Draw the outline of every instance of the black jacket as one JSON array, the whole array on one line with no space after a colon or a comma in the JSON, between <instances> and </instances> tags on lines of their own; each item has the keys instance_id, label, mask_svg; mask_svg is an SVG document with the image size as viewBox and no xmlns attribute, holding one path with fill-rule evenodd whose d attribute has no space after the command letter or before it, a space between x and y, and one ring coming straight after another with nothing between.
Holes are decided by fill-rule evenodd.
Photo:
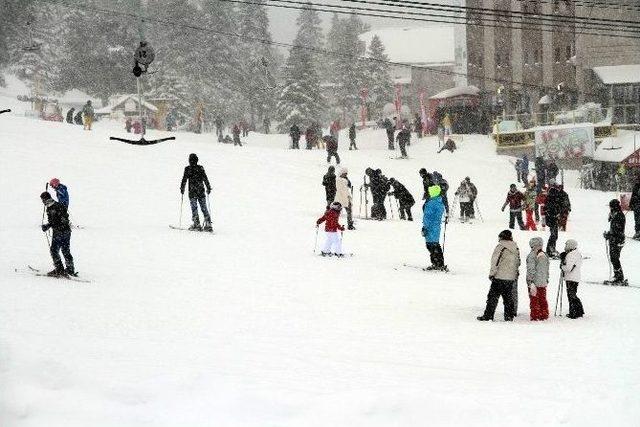
<instances>
[{"instance_id":1,"label":"black jacket","mask_svg":"<svg viewBox=\"0 0 640 427\"><path fill-rule=\"evenodd\" d=\"M624 213L620 210L611 212L609 216L610 228L607 235L611 244L623 244L625 241L625 231L626 219Z\"/></svg>"},{"instance_id":2,"label":"black jacket","mask_svg":"<svg viewBox=\"0 0 640 427\"><path fill-rule=\"evenodd\" d=\"M72 124L73 124L73 118L75 109L73 108L71 108L67 113L66 118L66 122Z\"/></svg>"},{"instance_id":3,"label":"black jacket","mask_svg":"<svg viewBox=\"0 0 640 427\"><path fill-rule=\"evenodd\" d=\"M563 210L563 197L560 190L555 187L550 187L549 189L545 207L546 212L546 216L550 216L553 217L559 215Z\"/></svg>"},{"instance_id":4,"label":"black jacket","mask_svg":"<svg viewBox=\"0 0 640 427\"><path fill-rule=\"evenodd\" d=\"M562 200L561 211L562 213L566 213L571 212L571 205L568 193L564 190L560 190L561 200Z\"/></svg>"},{"instance_id":5,"label":"black jacket","mask_svg":"<svg viewBox=\"0 0 640 427\"><path fill-rule=\"evenodd\" d=\"M405 128L406 129L403 129L397 134L396 139L399 143L405 144L409 143L411 138L411 134L410 130Z\"/></svg>"},{"instance_id":6,"label":"black jacket","mask_svg":"<svg viewBox=\"0 0 640 427\"><path fill-rule=\"evenodd\" d=\"M629 203L629 207L633 210L640 209L640 181L634 185Z\"/></svg>"},{"instance_id":7,"label":"black jacket","mask_svg":"<svg viewBox=\"0 0 640 427\"><path fill-rule=\"evenodd\" d=\"M300 128L296 125L295 124L291 126L290 131L290 136L294 139L299 139L301 136L301 132Z\"/></svg>"},{"instance_id":8,"label":"black jacket","mask_svg":"<svg viewBox=\"0 0 640 427\"><path fill-rule=\"evenodd\" d=\"M322 184L325 188L326 195L327 201L332 201L335 199L336 191L336 175L334 174L326 173L323 178Z\"/></svg>"},{"instance_id":9,"label":"black jacket","mask_svg":"<svg viewBox=\"0 0 640 427\"><path fill-rule=\"evenodd\" d=\"M189 181L188 194L189 198L199 198L205 196L205 185L208 192L212 189L204 169L201 165L190 165L185 168L180 189L183 194L187 180Z\"/></svg>"},{"instance_id":10,"label":"black jacket","mask_svg":"<svg viewBox=\"0 0 640 427\"><path fill-rule=\"evenodd\" d=\"M415 200L409 192L404 185L397 181L392 184L393 189L393 193L389 193L394 195L401 205L406 206L406 205L411 206L415 205Z\"/></svg>"},{"instance_id":11,"label":"black jacket","mask_svg":"<svg viewBox=\"0 0 640 427\"><path fill-rule=\"evenodd\" d=\"M559 169L557 165L553 162L549 164L547 168L547 175L549 179L555 179L557 176L559 172Z\"/></svg>"},{"instance_id":12,"label":"black jacket","mask_svg":"<svg viewBox=\"0 0 640 427\"><path fill-rule=\"evenodd\" d=\"M72 232L71 231L67 209L63 204L54 201L53 204L47 207L46 210L48 221L49 228L51 228L54 235L68 232Z\"/></svg>"},{"instance_id":13,"label":"black jacket","mask_svg":"<svg viewBox=\"0 0 640 427\"><path fill-rule=\"evenodd\" d=\"M349 129L349 137L351 140L355 140L356 138L356 126L353 124L352 124Z\"/></svg>"}]
</instances>

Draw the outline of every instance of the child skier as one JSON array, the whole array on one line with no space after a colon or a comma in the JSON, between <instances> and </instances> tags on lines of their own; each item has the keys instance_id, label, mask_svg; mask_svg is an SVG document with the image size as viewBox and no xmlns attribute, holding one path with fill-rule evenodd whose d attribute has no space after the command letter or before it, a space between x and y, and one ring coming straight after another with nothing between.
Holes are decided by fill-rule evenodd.
<instances>
[{"instance_id":1,"label":"child skier","mask_svg":"<svg viewBox=\"0 0 640 427\"><path fill-rule=\"evenodd\" d=\"M53 277L64 277L68 275L75 275L74 264L73 258L70 251L70 244L71 230L67 210L65 206L61 203L54 201L48 192L44 192L39 196L46 209L48 223L42 225L42 231L45 232L50 228L52 229L52 236L50 252L55 268L47 274ZM66 270L58 253L62 252L66 265Z\"/></svg>"},{"instance_id":2,"label":"child skier","mask_svg":"<svg viewBox=\"0 0 640 427\"><path fill-rule=\"evenodd\" d=\"M567 317L572 319L581 318L584 314L584 310L581 301L577 296L577 291L578 285L581 279L581 273L582 255L578 250L577 241L570 239L565 242L565 251L560 254L561 265L560 266L566 285L568 301L569 301L569 313Z\"/></svg>"},{"instance_id":3,"label":"child skier","mask_svg":"<svg viewBox=\"0 0 640 427\"><path fill-rule=\"evenodd\" d=\"M183 176L180 188L181 194L184 194L186 183L189 182L188 195L192 212L193 225L188 229L194 231L212 231L211 219L207 207L205 192L206 185L206 194L210 194L211 188L208 178L203 167L198 164L198 156L192 152L189 156L189 166L185 167ZM200 205L204 218L204 226L203 229L200 225L198 210L198 204Z\"/></svg>"},{"instance_id":4,"label":"child skier","mask_svg":"<svg viewBox=\"0 0 640 427\"><path fill-rule=\"evenodd\" d=\"M321 223L325 222L325 230L326 238L325 243L321 251L321 256L328 256L335 255L339 257L343 257L341 235L338 234L338 230L344 231L345 227L339 224L339 218L342 207L339 202L333 202L328 210L327 209L323 216L316 221L316 225L318 228Z\"/></svg>"},{"instance_id":5,"label":"child skier","mask_svg":"<svg viewBox=\"0 0 640 427\"><path fill-rule=\"evenodd\" d=\"M56 192L57 201L63 205L68 209L69 205L69 196L68 191L66 186L60 182L58 178L52 178L49 183L49 184Z\"/></svg>"},{"instance_id":6,"label":"child skier","mask_svg":"<svg viewBox=\"0 0 640 427\"><path fill-rule=\"evenodd\" d=\"M525 230L537 231L536 223L535 223L533 214L535 209L537 195L534 182L530 182L524 194L524 205L526 216L525 226Z\"/></svg>"},{"instance_id":7,"label":"child skier","mask_svg":"<svg viewBox=\"0 0 640 427\"><path fill-rule=\"evenodd\" d=\"M526 280L529 291L530 305L530 319L533 321L539 321L548 319L549 314L548 305L546 298L546 289L549 277L549 259L543 248L543 241L541 237L531 238L529 243L531 250L526 260L527 272Z\"/></svg>"}]
</instances>

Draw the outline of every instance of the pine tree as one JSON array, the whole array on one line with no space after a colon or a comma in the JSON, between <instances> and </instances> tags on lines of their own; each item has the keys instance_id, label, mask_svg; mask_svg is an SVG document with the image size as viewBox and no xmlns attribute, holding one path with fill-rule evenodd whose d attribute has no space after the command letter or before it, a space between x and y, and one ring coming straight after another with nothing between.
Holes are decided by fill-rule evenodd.
<instances>
[{"instance_id":1,"label":"pine tree","mask_svg":"<svg viewBox=\"0 0 640 427\"><path fill-rule=\"evenodd\" d=\"M382 112L384 105L392 100L393 92L393 83L390 77L388 60L383 43L377 35L374 35L370 43L367 56L369 60L367 64L365 76L368 88L369 110L370 115L375 117L379 116Z\"/></svg>"}]
</instances>

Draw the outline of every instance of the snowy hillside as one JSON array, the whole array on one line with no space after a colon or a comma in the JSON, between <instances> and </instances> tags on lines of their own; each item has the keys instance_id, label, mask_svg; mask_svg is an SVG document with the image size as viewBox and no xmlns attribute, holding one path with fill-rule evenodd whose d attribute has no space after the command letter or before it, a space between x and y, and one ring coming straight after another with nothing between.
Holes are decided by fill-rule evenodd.
<instances>
[{"instance_id":1,"label":"snowy hillside","mask_svg":"<svg viewBox=\"0 0 640 427\"><path fill-rule=\"evenodd\" d=\"M327 168L324 151L287 150L287 136L251 134L243 148L215 143L212 135L177 134L177 141L141 148L107 140L124 132L100 121L91 133L72 125L38 121L6 114L0 116L0 247L0 425L4 427L193 426L543 426L633 426L640 420L640 290L581 284L579 291L587 316L579 320L553 317L545 322L529 322L525 285L521 282L519 315L514 323L475 321L485 308L490 254L509 217L499 209L515 173L508 158L496 156L491 142L482 136L465 136L456 153L436 154L436 140L427 138L408 147L411 160L391 160L382 131L360 133L358 152L349 152L343 135L340 154L355 187L356 215L363 170L370 165L399 180L420 200L422 189L418 168L441 171L454 189L466 175L478 185L480 209L485 221L467 225L451 222L447 228L445 258L453 273L440 276L402 267L402 263L427 264L420 223L356 221L357 231L344 233L345 251L356 253L353 258L327 259L314 255L315 220L324 212L324 192L320 182ZM80 275L93 281L87 284L15 273L16 266L52 267L41 227L42 205L38 196L52 176L70 186L72 220L85 228L72 232L72 250ZM592 257L584 263L583 276L589 281L609 278L602 233L607 227L607 203L615 194L576 189L576 175L570 175L569 191L573 207L568 233L560 233L559 249L569 237L577 239L583 253ZM181 175L190 152L197 153L212 182L213 235L168 229L179 222ZM629 240L621 255L630 282L640 286L640 243ZM548 297L552 312L558 283L558 264L552 264ZM530 237L549 233L514 232L524 258ZM181 221L187 225L191 216L185 200ZM421 219L419 202L412 210ZM628 216L627 235L634 223ZM501 302L495 319L502 319Z\"/></svg>"}]
</instances>

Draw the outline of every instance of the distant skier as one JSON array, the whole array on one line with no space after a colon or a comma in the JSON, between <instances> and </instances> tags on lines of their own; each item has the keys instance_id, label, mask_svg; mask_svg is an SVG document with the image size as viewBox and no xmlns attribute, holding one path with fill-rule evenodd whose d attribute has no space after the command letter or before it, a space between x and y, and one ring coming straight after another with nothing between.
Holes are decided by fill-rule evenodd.
<instances>
[{"instance_id":1,"label":"distant skier","mask_svg":"<svg viewBox=\"0 0 640 427\"><path fill-rule=\"evenodd\" d=\"M558 225L560 230L566 231L567 227L568 217L571 211L571 206L570 199L568 193L564 189L564 185L560 185L558 188L560 193L561 203L561 207L558 219Z\"/></svg>"},{"instance_id":2,"label":"distant skier","mask_svg":"<svg viewBox=\"0 0 640 427\"><path fill-rule=\"evenodd\" d=\"M473 218L473 206L474 194L471 186L469 181L467 181L468 177L461 182L458 188L455 193L455 196L457 196L460 207L460 220L463 222Z\"/></svg>"},{"instance_id":3,"label":"distant skier","mask_svg":"<svg viewBox=\"0 0 640 427\"><path fill-rule=\"evenodd\" d=\"M125 129L127 133L131 133L132 127L132 119L129 117L128 117L125 122Z\"/></svg>"},{"instance_id":4,"label":"distant skier","mask_svg":"<svg viewBox=\"0 0 640 427\"><path fill-rule=\"evenodd\" d=\"M537 194L535 188L535 183L531 182L528 186L524 194L524 207L526 216L525 225L525 230L537 231L537 227L534 218L534 211L536 207L536 202Z\"/></svg>"},{"instance_id":5,"label":"distant skier","mask_svg":"<svg viewBox=\"0 0 640 427\"><path fill-rule=\"evenodd\" d=\"M509 206L510 217L509 222L509 228L514 229L516 219L521 230L524 230L525 228L522 217L522 203L524 197L522 193L517 190L516 184L511 184L510 189L506 197L506 199L501 209L504 213L505 208Z\"/></svg>"},{"instance_id":6,"label":"distant skier","mask_svg":"<svg viewBox=\"0 0 640 427\"><path fill-rule=\"evenodd\" d=\"M625 242L625 231L626 219L621 207L619 200L614 199L609 202L610 212L608 220L610 224L610 230L604 233L604 238L608 241L610 261L613 267L614 275L613 281L607 281L613 285L626 285L626 282L620 261L620 254Z\"/></svg>"},{"instance_id":7,"label":"distant skier","mask_svg":"<svg viewBox=\"0 0 640 427\"><path fill-rule=\"evenodd\" d=\"M432 175L432 179L434 184L438 185L441 189L441 193L442 201L444 205L447 218L449 215L449 210L448 195L449 185L446 179L438 171L434 171Z\"/></svg>"},{"instance_id":8,"label":"distant skier","mask_svg":"<svg viewBox=\"0 0 640 427\"><path fill-rule=\"evenodd\" d=\"M66 207L62 204L53 200L51 196L48 192L43 192L40 196L42 202L46 208L48 223L42 225L42 231L45 232L49 229L52 229L52 237L51 241L50 252L54 265L54 269L47 274L53 277L64 277L68 275L75 275L74 262L70 249L70 244L71 230L67 211ZM66 269L63 264L60 255L60 251L65 259Z\"/></svg>"},{"instance_id":9,"label":"distant skier","mask_svg":"<svg viewBox=\"0 0 640 427\"><path fill-rule=\"evenodd\" d=\"M415 115L414 122L414 130L416 134L416 139L421 139L423 135L423 126L422 121L420 116L417 112Z\"/></svg>"},{"instance_id":10,"label":"distant skier","mask_svg":"<svg viewBox=\"0 0 640 427\"><path fill-rule=\"evenodd\" d=\"M640 175L638 175L635 185L634 185L629 203L630 210L634 211L635 233L633 238L640 241Z\"/></svg>"},{"instance_id":11,"label":"distant skier","mask_svg":"<svg viewBox=\"0 0 640 427\"><path fill-rule=\"evenodd\" d=\"M342 205L338 202L333 202L328 210L327 209L323 216L316 221L316 225L318 228L321 223L325 222L325 232L326 238L325 243L321 251L321 256L328 256L335 255L339 257L343 257L342 248L342 241L341 236L337 230L344 231L345 227L339 224L339 218Z\"/></svg>"},{"instance_id":12,"label":"distant skier","mask_svg":"<svg viewBox=\"0 0 640 427\"><path fill-rule=\"evenodd\" d=\"M539 237L535 237L530 240L529 244L531 251L528 255L526 261L527 271L526 280L529 292L530 306L530 320L535 321L540 321L548 319L549 313L546 292L549 276L549 259L543 249L543 240Z\"/></svg>"},{"instance_id":13,"label":"distant skier","mask_svg":"<svg viewBox=\"0 0 640 427\"><path fill-rule=\"evenodd\" d=\"M521 161L520 172L521 170L521 179L522 183L526 186L528 182L529 168L529 162L528 155L524 154Z\"/></svg>"},{"instance_id":14,"label":"distant skier","mask_svg":"<svg viewBox=\"0 0 640 427\"><path fill-rule=\"evenodd\" d=\"M73 120L75 109L76 108L72 108L67 112L66 117L66 122L70 124L73 124Z\"/></svg>"},{"instance_id":15,"label":"distant skier","mask_svg":"<svg viewBox=\"0 0 640 427\"><path fill-rule=\"evenodd\" d=\"M353 122L349 128L349 137L350 141L349 150L353 150L352 149L356 150L358 149L356 145L356 126Z\"/></svg>"},{"instance_id":16,"label":"distant skier","mask_svg":"<svg viewBox=\"0 0 640 427\"><path fill-rule=\"evenodd\" d=\"M401 153L401 159L407 159L408 157L406 149L406 145L410 145L411 132L407 125L404 125L396 137Z\"/></svg>"},{"instance_id":17,"label":"distant skier","mask_svg":"<svg viewBox=\"0 0 640 427\"><path fill-rule=\"evenodd\" d=\"M331 124L329 130L330 135L334 137L336 141L339 141L339 132L341 128L340 121L338 120L334 120Z\"/></svg>"},{"instance_id":18,"label":"distant skier","mask_svg":"<svg viewBox=\"0 0 640 427\"><path fill-rule=\"evenodd\" d=\"M445 150L450 151L452 154L457 148L457 147L454 141L453 141L450 137L440 149L437 153L439 154L440 153Z\"/></svg>"},{"instance_id":19,"label":"distant skier","mask_svg":"<svg viewBox=\"0 0 640 427\"><path fill-rule=\"evenodd\" d=\"M183 176L180 188L181 194L184 194L186 184L188 180L188 194L192 215L193 223L189 230L196 231L212 231L211 218L207 206L205 191L206 186L206 194L210 194L211 190L211 186L205 171L201 165L198 165L198 156L193 153L189 155L189 165L185 167ZM204 227L201 228L198 211L198 203L203 214L204 220Z\"/></svg>"},{"instance_id":20,"label":"distant skier","mask_svg":"<svg viewBox=\"0 0 640 427\"><path fill-rule=\"evenodd\" d=\"M548 192L546 197L545 210L545 220L546 224L549 228L550 234L547 244L547 255L551 258L557 258L559 254L556 249L556 244L558 236L559 221L559 217L562 211L562 205L563 203L562 196L556 184L554 179L550 179Z\"/></svg>"},{"instance_id":21,"label":"distant skier","mask_svg":"<svg viewBox=\"0 0 640 427\"><path fill-rule=\"evenodd\" d=\"M394 144L395 126L393 122L387 117L383 122L383 127L385 128L387 136L388 142L388 148L389 150L393 150L395 149Z\"/></svg>"},{"instance_id":22,"label":"distant skier","mask_svg":"<svg viewBox=\"0 0 640 427\"><path fill-rule=\"evenodd\" d=\"M435 184L429 187L429 200L424 204L422 234L425 239L427 249L430 254L431 265L427 267L427 270L437 270L446 271L447 267L444 263L444 256L440 242L440 238L442 219L445 209L441 195L441 189L439 185Z\"/></svg>"},{"instance_id":23,"label":"distant skier","mask_svg":"<svg viewBox=\"0 0 640 427\"><path fill-rule=\"evenodd\" d=\"M301 131L297 124L295 123L290 127L290 131L289 134L292 140L292 149L299 149L299 142L301 135Z\"/></svg>"},{"instance_id":24,"label":"distant skier","mask_svg":"<svg viewBox=\"0 0 640 427\"><path fill-rule=\"evenodd\" d=\"M371 210L371 218L378 220L385 220L387 215L384 203L389 187L388 182L382 173L380 169L374 170L371 168L367 168L365 173L369 178L369 183L365 184L365 188L370 188L373 199L373 204Z\"/></svg>"},{"instance_id":25,"label":"distant skier","mask_svg":"<svg viewBox=\"0 0 640 427\"><path fill-rule=\"evenodd\" d=\"M91 101L89 100L84 106L82 110L82 113L84 117L84 130L91 130L95 115L93 107Z\"/></svg>"},{"instance_id":26,"label":"distant skier","mask_svg":"<svg viewBox=\"0 0 640 427\"><path fill-rule=\"evenodd\" d=\"M499 241L492 255L489 277L491 284L489 292L487 296L487 304L483 315L476 318L481 321L488 321L493 320L499 298L502 297L504 306L504 317L505 321L512 321L515 313L513 302L513 287L518 278L520 262L520 253L517 245L513 240L511 230L504 230L498 235Z\"/></svg>"},{"instance_id":27,"label":"distant skier","mask_svg":"<svg viewBox=\"0 0 640 427\"><path fill-rule=\"evenodd\" d=\"M340 170L340 176L336 178L336 188L335 201L339 203L344 207L347 214L347 224L349 230L355 230L353 219L353 205L352 201L353 197L352 192L352 185L348 177L348 171L345 167Z\"/></svg>"},{"instance_id":28,"label":"distant skier","mask_svg":"<svg viewBox=\"0 0 640 427\"><path fill-rule=\"evenodd\" d=\"M470 203L469 210L471 219L475 219L475 206L478 193L477 187L471 182L470 177L465 177L465 182L467 186L468 186L470 190L472 195L472 199Z\"/></svg>"},{"instance_id":29,"label":"distant skier","mask_svg":"<svg viewBox=\"0 0 640 427\"><path fill-rule=\"evenodd\" d=\"M331 163L331 157L335 157L337 166L340 164L340 158L338 154L338 140L334 136L330 135L325 135L323 138L326 147L327 153L327 163Z\"/></svg>"},{"instance_id":30,"label":"distant skier","mask_svg":"<svg viewBox=\"0 0 640 427\"><path fill-rule=\"evenodd\" d=\"M556 180L559 173L559 169L556 163L552 160L548 163L548 164L546 168L547 174L547 179L550 183L551 181L552 180Z\"/></svg>"},{"instance_id":31,"label":"distant skier","mask_svg":"<svg viewBox=\"0 0 640 427\"><path fill-rule=\"evenodd\" d=\"M335 166L329 166L327 173L323 177L322 185L325 187L325 191L327 204L326 205L326 209L329 209L330 205L334 200L336 195L336 183Z\"/></svg>"},{"instance_id":32,"label":"distant skier","mask_svg":"<svg viewBox=\"0 0 640 427\"><path fill-rule=\"evenodd\" d=\"M67 210L69 206L69 196L68 191L66 186L60 182L58 178L52 178L48 184L56 191L56 197L58 202L65 206Z\"/></svg>"},{"instance_id":33,"label":"distant skier","mask_svg":"<svg viewBox=\"0 0 640 427\"><path fill-rule=\"evenodd\" d=\"M83 125L83 123L82 110L81 110L77 112L74 118L74 123L77 125Z\"/></svg>"},{"instance_id":34,"label":"distant skier","mask_svg":"<svg viewBox=\"0 0 640 427\"><path fill-rule=\"evenodd\" d=\"M546 166L542 157L536 157L535 160L536 179L537 185L536 189L539 194L546 184Z\"/></svg>"},{"instance_id":35,"label":"distant skier","mask_svg":"<svg viewBox=\"0 0 640 427\"><path fill-rule=\"evenodd\" d=\"M581 273L582 255L578 250L577 241L570 239L565 242L565 251L560 254L561 265L560 266L566 285L567 296L569 303L569 313L567 317L574 319L582 317L584 313L582 302L577 296L577 291L578 285L581 279Z\"/></svg>"},{"instance_id":36,"label":"distant skier","mask_svg":"<svg viewBox=\"0 0 640 427\"><path fill-rule=\"evenodd\" d=\"M305 132L306 150L311 150L316 143L315 141L316 137L315 136L315 132L313 126L308 126Z\"/></svg>"},{"instance_id":37,"label":"distant skier","mask_svg":"<svg viewBox=\"0 0 640 427\"><path fill-rule=\"evenodd\" d=\"M241 140L240 139L241 129L240 125L236 123L233 127L232 129L233 141L233 145L236 146L242 146Z\"/></svg>"},{"instance_id":38,"label":"distant skier","mask_svg":"<svg viewBox=\"0 0 640 427\"><path fill-rule=\"evenodd\" d=\"M516 172L517 182L519 183L521 182L522 172L522 161L521 159L517 159L515 162L514 167Z\"/></svg>"},{"instance_id":39,"label":"distant skier","mask_svg":"<svg viewBox=\"0 0 640 427\"><path fill-rule=\"evenodd\" d=\"M393 178L389 178L389 182L394 191L388 193L390 197L392 194L397 200L399 204L399 215L401 220L405 220L405 217L409 221L413 221L411 210L412 206L415 204L415 200L413 197L403 184Z\"/></svg>"}]
</instances>

